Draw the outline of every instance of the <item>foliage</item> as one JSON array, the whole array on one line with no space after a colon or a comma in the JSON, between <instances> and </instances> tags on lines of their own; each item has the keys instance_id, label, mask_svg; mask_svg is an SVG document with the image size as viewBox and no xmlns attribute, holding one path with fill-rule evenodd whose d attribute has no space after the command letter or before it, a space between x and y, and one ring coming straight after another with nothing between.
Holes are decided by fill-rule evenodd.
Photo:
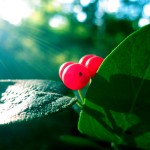
<instances>
[{"instance_id":1,"label":"foliage","mask_svg":"<svg viewBox=\"0 0 150 150\"><path fill-rule=\"evenodd\" d=\"M98 138L98 139L113 142L118 145L121 144L133 147L148 149L150 148L149 141L150 135L149 128L150 124L149 119L149 99L150 97L149 92L150 66L149 59L150 47L149 43L150 37L150 25L148 25L134 33L127 38L116 48L113 51L105 60L101 66L96 76L93 80L87 92L85 100L85 104L82 111L80 115L79 124L79 130L83 133L87 134L90 136Z\"/></svg>"},{"instance_id":2,"label":"foliage","mask_svg":"<svg viewBox=\"0 0 150 150\"><path fill-rule=\"evenodd\" d=\"M96 19L95 16L97 9L98 1L88 4L90 5L85 7L78 3L73 3L67 7L72 8L68 13L65 8L65 4L60 7L54 7L55 1L43 1L37 6L30 2L33 7L33 14L28 18L23 20L19 26L14 26L5 21L1 20L0 25L1 34L0 37L1 41L0 52L1 55L0 68L1 69L0 76L1 79L44 79L59 80L59 76L57 74L59 67L63 62L68 61L76 61L85 54L92 53L99 55L103 57L107 56L116 45L120 42L128 35L136 29L133 28L132 21L128 20L124 18L118 19L113 15L105 13L105 14L101 19L103 20L103 24L99 25L95 24ZM49 23L53 18L57 18L57 16L62 17L66 21L66 25L62 27L54 28L49 25ZM88 17L85 22L81 22L77 20L76 16L77 14L72 10L79 7L84 10Z\"/></svg>"},{"instance_id":3,"label":"foliage","mask_svg":"<svg viewBox=\"0 0 150 150\"><path fill-rule=\"evenodd\" d=\"M1 102L0 106L1 110L0 119L1 126L0 127L0 131L3 136L4 142L0 142L2 149L10 148L7 144L7 142L5 134L6 130L11 132L9 140L11 148L13 147L11 141L13 141L12 137L16 139L21 136L20 143L15 145L15 149L20 149L23 145L21 141L25 138L26 144L31 149L36 147L34 146L28 145L27 137L30 136L34 138L38 132L46 143L46 149L50 148L59 148L61 147L73 149L86 149L88 148L97 150L98 149L108 150L113 149L129 149L130 147L133 149L150 149L149 141L150 135L149 128L150 124L149 119L149 100L150 96L148 91L150 87L149 80L150 76L149 55L150 25L147 25L129 36L114 49L111 54L108 55L103 62L96 75L92 80L91 84L88 87L85 97L83 107L80 112L79 108L75 103L76 99L73 95L71 90L66 89L61 82L41 80L15 80L1 81ZM75 110L81 114L73 119L77 120L71 124L68 121L68 128L69 132L63 132L60 129L62 125L60 123L58 128L61 132L57 134L54 121L50 120L54 123L48 123L48 121L54 113L59 112L71 106ZM54 129L50 137L47 136L43 138L43 133L45 136L45 130L40 132L38 130L45 128L48 133L52 131L50 128L44 127L44 124ZM75 127L74 133L70 131L78 120L78 127L80 134ZM46 140L47 138L52 140L48 145ZM29 133L34 129L34 133ZM23 138L19 133L23 133ZM39 147L44 145L39 143ZM70 118L75 117L71 115ZM63 127L66 131L68 129Z\"/></svg>"},{"instance_id":4,"label":"foliage","mask_svg":"<svg viewBox=\"0 0 150 150\"><path fill-rule=\"evenodd\" d=\"M104 150L117 149L132 149L136 149L140 148L149 149L149 103L148 101L149 95L148 91L149 87L149 26L146 27L136 32L123 41L117 48L116 46L126 37L139 28L138 23L142 17L150 18L144 15L144 8L150 1L125 0L121 1L122 6L117 12L113 13L107 12L103 6L98 7L103 0L91 0L88 5L83 5L81 0L75 0L68 4L58 0L60 5L56 5L56 0L26 0L31 4L33 11L32 15L22 21L20 25L15 26L3 20L0 20L0 79L7 79L0 82L0 118L1 122L0 129L0 148L6 150L14 149L31 150L35 149L39 150L52 149L100 149ZM76 61L84 55L92 53L106 58L96 77L92 81L91 85L81 90L86 94L84 107L79 116L80 109L77 104L73 103L77 100L72 93L61 84L58 74L59 66L66 61ZM59 17L66 22L55 28L50 25L50 20ZM84 21L80 21L77 17L80 12L85 13L87 17ZM78 98L77 91L73 91ZM57 86L57 91L52 88ZM21 79L19 81L13 79Z\"/></svg>"},{"instance_id":5,"label":"foliage","mask_svg":"<svg viewBox=\"0 0 150 150\"><path fill-rule=\"evenodd\" d=\"M32 119L41 117L61 111L66 108L72 105L76 102L76 99L64 95L69 95L68 90L62 83L56 82L55 81L37 80L9 80L7 81L1 81L0 84L1 90L0 88L1 97L0 101L1 105L0 114L0 124L5 124L32 120Z\"/></svg>"}]
</instances>

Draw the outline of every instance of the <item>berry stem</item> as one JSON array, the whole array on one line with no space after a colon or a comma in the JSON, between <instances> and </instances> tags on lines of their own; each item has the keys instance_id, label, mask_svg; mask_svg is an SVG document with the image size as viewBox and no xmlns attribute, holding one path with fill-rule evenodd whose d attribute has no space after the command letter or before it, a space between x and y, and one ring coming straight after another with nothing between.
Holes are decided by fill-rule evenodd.
<instances>
[{"instance_id":1,"label":"berry stem","mask_svg":"<svg viewBox=\"0 0 150 150\"><path fill-rule=\"evenodd\" d=\"M78 93L81 100L82 104L84 103L84 99L81 91L79 90L78 89Z\"/></svg>"},{"instance_id":2,"label":"berry stem","mask_svg":"<svg viewBox=\"0 0 150 150\"><path fill-rule=\"evenodd\" d=\"M79 100L75 103L80 107L78 108L82 109L82 107L83 107L81 102Z\"/></svg>"}]
</instances>

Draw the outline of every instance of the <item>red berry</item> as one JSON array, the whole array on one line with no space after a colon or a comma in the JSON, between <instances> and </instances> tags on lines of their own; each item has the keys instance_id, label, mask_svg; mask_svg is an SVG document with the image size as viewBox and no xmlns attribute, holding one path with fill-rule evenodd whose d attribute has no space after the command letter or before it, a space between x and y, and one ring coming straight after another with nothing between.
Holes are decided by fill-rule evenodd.
<instances>
[{"instance_id":1,"label":"red berry","mask_svg":"<svg viewBox=\"0 0 150 150\"><path fill-rule=\"evenodd\" d=\"M79 64L81 64L85 66L86 63L88 59L96 55L93 54L89 54L84 56L79 60Z\"/></svg>"},{"instance_id":2,"label":"red berry","mask_svg":"<svg viewBox=\"0 0 150 150\"><path fill-rule=\"evenodd\" d=\"M62 64L59 69L59 75L60 79L62 79L62 75L65 68L70 65L74 63L72 62L66 62Z\"/></svg>"},{"instance_id":3,"label":"red berry","mask_svg":"<svg viewBox=\"0 0 150 150\"><path fill-rule=\"evenodd\" d=\"M90 79L90 77L89 73L85 67L83 65L75 63L76 64L72 64L66 67L63 72L62 77L62 79L65 85L69 88L73 90L78 90L86 86L88 83Z\"/></svg>"},{"instance_id":4,"label":"red berry","mask_svg":"<svg viewBox=\"0 0 150 150\"><path fill-rule=\"evenodd\" d=\"M90 76L93 77L94 77L98 69L103 61L103 58L98 56L94 56L90 58L87 60L87 61L85 66L89 72Z\"/></svg>"}]
</instances>

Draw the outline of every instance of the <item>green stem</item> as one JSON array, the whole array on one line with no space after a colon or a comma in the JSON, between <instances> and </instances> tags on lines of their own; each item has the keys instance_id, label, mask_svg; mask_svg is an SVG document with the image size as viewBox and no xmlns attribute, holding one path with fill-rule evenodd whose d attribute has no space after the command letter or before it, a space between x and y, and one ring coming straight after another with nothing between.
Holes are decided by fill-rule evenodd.
<instances>
[{"instance_id":1,"label":"green stem","mask_svg":"<svg viewBox=\"0 0 150 150\"><path fill-rule=\"evenodd\" d=\"M79 100L75 103L80 107L78 108L82 109L82 107L83 107L81 102Z\"/></svg>"},{"instance_id":2,"label":"green stem","mask_svg":"<svg viewBox=\"0 0 150 150\"><path fill-rule=\"evenodd\" d=\"M81 91L79 90L78 89L78 93L81 100L82 104L84 103L84 99Z\"/></svg>"}]
</instances>

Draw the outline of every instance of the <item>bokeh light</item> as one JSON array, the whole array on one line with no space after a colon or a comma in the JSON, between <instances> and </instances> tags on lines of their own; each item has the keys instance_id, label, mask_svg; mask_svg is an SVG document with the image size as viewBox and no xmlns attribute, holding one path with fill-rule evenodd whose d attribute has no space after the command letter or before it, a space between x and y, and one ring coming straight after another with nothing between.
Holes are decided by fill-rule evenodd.
<instances>
[{"instance_id":1,"label":"bokeh light","mask_svg":"<svg viewBox=\"0 0 150 150\"><path fill-rule=\"evenodd\" d=\"M20 24L22 19L28 17L32 12L32 11L28 4L25 0L12 0L14 1L10 0L0 0L0 18L1 18L7 21L12 24L16 25Z\"/></svg>"}]
</instances>

